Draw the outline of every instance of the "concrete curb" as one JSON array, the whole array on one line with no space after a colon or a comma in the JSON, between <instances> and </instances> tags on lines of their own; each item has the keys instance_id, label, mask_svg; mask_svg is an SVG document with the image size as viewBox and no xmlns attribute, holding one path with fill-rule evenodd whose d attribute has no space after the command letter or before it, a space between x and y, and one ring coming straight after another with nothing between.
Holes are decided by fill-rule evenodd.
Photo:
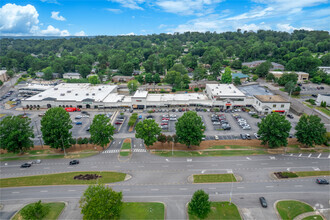
<instances>
[{"instance_id":1,"label":"concrete curb","mask_svg":"<svg viewBox=\"0 0 330 220\"><path fill-rule=\"evenodd\" d=\"M279 200L275 201L274 206L275 211L277 215L280 220L282 219L278 211L276 206L278 202L285 201L293 201L300 202L312 207L314 209L311 205L305 202L299 200L291 199L287 199L283 200ZM299 215L294 218L295 220ZM306 213L301 213L303 214L299 214L302 215ZM323 217L322 214L321 216Z\"/></svg>"},{"instance_id":2,"label":"concrete curb","mask_svg":"<svg viewBox=\"0 0 330 220\"><path fill-rule=\"evenodd\" d=\"M324 220L326 220L326 219L320 212L316 210L317 211L303 213L295 217L293 220L301 220L305 218L310 216L317 215L322 216L320 217Z\"/></svg>"},{"instance_id":3,"label":"concrete curb","mask_svg":"<svg viewBox=\"0 0 330 220\"><path fill-rule=\"evenodd\" d=\"M124 181L124 182L129 180L133 177L129 174L126 174Z\"/></svg>"}]
</instances>

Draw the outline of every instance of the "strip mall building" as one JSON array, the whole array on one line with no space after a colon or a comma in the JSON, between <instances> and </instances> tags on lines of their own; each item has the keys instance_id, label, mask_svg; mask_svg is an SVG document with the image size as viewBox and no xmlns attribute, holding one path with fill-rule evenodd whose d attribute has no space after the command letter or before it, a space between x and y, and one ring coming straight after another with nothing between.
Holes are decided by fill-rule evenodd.
<instances>
[{"instance_id":1,"label":"strip mall building","mask_svg":"<svg viewBox=\"0 0 330 220\"><path fill-rule=\"evenodd\" d=\"M40 108L63 107L76 107L86 109L111 108L124 108L143 109L165 107L215 107L223 109L231 109L237 107L254 107L259 113L266 114L273 111L285 113L289 111L290 103L283 99L278 98L278 96L270 95L274 100L278 101L278 104L269 104L269 100L258 97L258 94L254 95L249 95L244 93L232 84L207 84L203 93L159 94L151 94L147 91L137 90L133 96L129 96L118 94L117 89L118 85L101 85L79 84L70 84L62 83L21 101L24 108Z\"/></svg>"}]
</instances>

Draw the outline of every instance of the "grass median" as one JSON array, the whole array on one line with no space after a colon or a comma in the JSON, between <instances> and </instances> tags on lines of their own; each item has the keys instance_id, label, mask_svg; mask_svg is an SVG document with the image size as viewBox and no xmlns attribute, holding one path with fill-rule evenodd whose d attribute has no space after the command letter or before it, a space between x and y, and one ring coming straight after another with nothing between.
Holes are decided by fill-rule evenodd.
<instances>
[{"instance_id":1,"label":"grass median","mask_svg":"<svg viewBox=\"0 0 330 220\"><path fill-rule=\"evenodd\" d=\"M0 188L9 187L16 187L31 186L54 185L61 185L92 184L101 183L103 184L124 181L127 174L124 173L103 171L99 172L87 171L81 172L75 172L63 173L43 175L9 178L0 179ZM103 176L95 180L78 180L73 178L81 174L83 175L86 174L95 174Z\"/></svg>"},{"instance_id":2,"label":"grass median","mask_svg":"<svg viewBox=\"0 0 330 220\"><path fill-rule=\"evenodd\" d=\"M130 220L141 219L151 219L156 220L164 219L164 217L165 209L164 204L155 202L127 202L123 203L123 208L120 215L120 219Z\"/></svg>"},{"instance_id":3,"label":"grass median","mask_svg":"<svg viewBox=\"0 0 330 220\"><path fill-rule=\"evenodd\" d=\"M206 216L205 220L217 219L230 220L238 220L242 219L240 215L236 205L232 203L230 205L229 202L211 202L211 211L207 217ZM189 219L191 220L195 220L200 219L195 216L191 215L189 215Z\"/></svg>"},{"instance_id":4,"label":"grass median","mask_svg":"<svg viewBox=\"0 0 330 220\"><path fill-rule=\"evenodd\" d=\"M173 156L174 157L196 157L215 156L238 156L257 155L268 154L267 150L216 150L212 151L208 150L203 150L205 151L174 151L172 156L172 151L153 151L152 153L159 156L169 157Z\"/></svg>"},{"instance_id":5,"label":"grass median","mask_svg":"<svg viewBox=\"0 0 330 220\"><path fill-rule=\"evenodd\" d=\"M313 216L309 216L302 219L303 220L323 220L323 217L319 215L311 215Z\"/></svg>"},{"instance_id":6,"label":"grass median","mask_svg":"<svg viewBox=\"0 0 330 220\"><path fill-rule=\"evenodd\" d=\"M49 213L43 218L41 219L48 220L53 220L58 219L58 218L65 206L65 203L61 202L55 202L53 203L41 203L44 205L48 207L49 207ZM22 218L21 214L20 214L22 210L27 208L30 206L34 205L36 203L31 203L22 208L12 219L13 220L21 220Z\"/></svg>"},{"instance_id":7,"label":"grass median","mask_svg":"<svg viewBox=\"0 0 330 220\"><path fill-rule=\"evenodd\" d=\"M121 156L129 156L131 152L131 143L127 142L125 143L123 143L121 148L120 155Z\"/></svg>"},{"instance_id":8,"label":"grass median","mask_svg":"<svg viewBox=\"0 0 330 220\"><path fill-rule=\"evenodd\" d=\"M288 220L292 220L299 215L307 212L311 212L315 210L309 205L298 201L290 200L286 200L288 201L281 201L276 204L276 208L282 219Z\"/></svg>"},{"instance_id":9,"label":"grass median","mask_svg":"<svg viewBox=\"0 0 330 220\"><path fill-rule=\"evenodd\" d=\"M238 182L233 174L199 174L197 175L193 175L194 183L211 183L228 182Z\"/></svg>"},{"instance_id":10,"label":"grass median","mask_svg":"<svg viewBox=\"0 0 330 220\"><path fill-rule=\"evenodd\" d=\"M319 176L330 176L330 171L298 171L296 172L278 172L283 176L278 178L293 178L302 177ZM275 175L277 174L276 172Z\"/></svg>"}]
</instances>

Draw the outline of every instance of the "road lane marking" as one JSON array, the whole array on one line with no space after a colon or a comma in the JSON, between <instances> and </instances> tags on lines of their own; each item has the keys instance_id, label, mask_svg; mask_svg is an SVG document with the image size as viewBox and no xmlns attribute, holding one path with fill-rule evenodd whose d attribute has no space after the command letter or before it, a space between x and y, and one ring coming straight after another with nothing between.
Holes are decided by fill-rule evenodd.
<instances>
[{"instance_id":1,"label":"road lane marking","mask_svg":"<svg viewBox=\"0 0 330 220\"><path fill-rule=\"evenodd\" d=\"M187 162L192 162L192 159L187 159Z\"/></svg>"},{"instance_id":2,"label":"road lane marking","mask_svg":"<svg viewBox=\"0 0 330 220\"><path fill-rule=\"evenodd\" d=\"M68 192L73 192L77 190L75 190L68 190Z\"/></svg>"},{"instance_id":3,"label":"road lane marking","mask_svg":"<svg viewBox=\"0 0 330 220\"><path fill-rule=\"evenodd\" d=\"M162 167L163 167L165 168L170 166L166 165L162 165Z\"/></svg>"},{"instance_id":4,"label":"road lane marking","mask_svg":"<svg viewBox=\"0 0 330 220\"><path fill-rule=\"evenodd\" d=\"M207 188L211 190L215 190L217 188Z\"/></svg>"},{"instance_id":5,"label":"road lane marking","mask_svg":"<svg viewBox=\"0 0 330 220\"><path fill-rule=\"evenodd\" d=\"M39 192L48 192L48 190L42 190Z\"/></svg>"},{"instance_id":6,"label":"road lane marking","mask_svg":"<svg viewBox=\"0 0 330 220\"><path fill-rule=\"evenodd\" d=\"M314 171L319 171L321 170L317 167L313 167Z\"/></svg>"},{"instance_id":7,"label":"road lane marking","mask_svg":"<svg viewBox=\"0 0 330 220\"><path fill-rule=\"evenodd\" d=\"M303 156L301 155L303 154L299 154L299 157Z\"/></svg>"},{"instance_id":8,"label":"road lane marking","mask_svg":"<svg viewBox=\"0 0 330 220\"><path fill-rule=\"evenodd\" d=\"M317 162L311 162L314 164L319 163Z\"/></svg>"},{"instance_id":9,"label":"road lane marking","mask_svg":"<svg viewBox=\"0 0 330 220\"><path fill-rule=\"evenodd\" d=\"M301 185L294 185L294 187L304 187Z\"/></svg>"},{"instance_id":10,"label":"road lane marking","mask_svg":"<svg viewBox=\"0 0 330 220\"><path fill-rule=\"evenodd\" d=\"M273 188L275 186L266 186L266 188Z\"/></svg>"},{"instance_id":11,"label":"road lane marking","mask_svg":"<svg viewBox=\"0 0 330 220\"><path fill-rule=\"evenodd\" d=\"M219 165L216 164L212 164L211 166L215 167Z\"/></svg>"},{"instance_id":12,"label":"road lane marking","mask_svg":"<svg viewBox=\"0 0 330 220\"><path fill-rule=\"evenodd\" d=\"M45 167L42 169L50 169L50 167Z\"/></svg>"},{"instance_id":13,"label":"road lane marking","mask_svg":"<svg viewBox=\"0 0 330 220\"><path fill-rule=\"evenodd\" d=\"M320 158L322 154L321 153L316 157L319 158Z\"/></svg>"},{"instance_id":14,"label":"road lane marking","mask_svg":"<svg viewBox=\"0 0 330 220\"><path fill-rule=\"evenodd\" d=\"M187 188L179 188L179 190L187 190Z\"/></svg>"},{"instance_id":15,"label":"road lane marking","mask_svg":"<svg viewBox=\"0 0 330 220\"><path fill-rule=\"evenodd\" d=\"M268 163L261 163L261 165L268 165Z\"/></svg>"},{"instance_id":16,"label":"road lane marking","mask_svg":"<svg viewBox=\"0 0 330 220\"><path fill-rule=\"evenodd\" d=\"M13 192L11 193L16 194L21 193L19 192Z\"/></svg>"},{"instance_id":17,"label":"road lane marking","mask_svg":"<svg viewBox=\"0 0 330 220\"><path fill-rule=\"evenodd\" d=\"M310 158L312 154L310 154L309 153L308 158Z\"/></svg>"},{"instance_id":18,"label":"road lane marking","mask_svg":"<svg viewBox=\"0 0 330 220\"><path fill-rule=\"evenodd\" d=\"M151 191L159 191L159 189L151 189Z\"/></svg>"},{"instance_id":19,"label":"road lane marking","mask_svg":"<svg viewBox=\"0 0 330 220\"><path fill-rule=\"evenodd\" d=\"M244 189L246 187L237 187L237 189Z\"/></svg>"},{"instance_id":20,"label":"road lane marking","mask_svg":"<svg viewBox=\"0 0 330 220\"><path fill-rule=\"evenodd\" d=\"M143 168L145 166L139 166L137 167Z\"/></svg>"},{"instance_id":21,"label":"road lane marking","mask_svg":"<svg viewBox=\"0 0 330 220\"><path fill-rule=\"evenodd\" d=\"M276 159L275 156L270 156L271 161L272 160L275 160Z\"/></svg>"},{"instance_id":22,"label":"road lane marking","mask_svg":"<svg viewBox=\"0 0 330 220\"><path fill-rule=\"evenodd\" d=\"M246 157L247 160L252 160L248 157Z\"/></svg>"},{"instance_id":23,"label":"road lane marking","mask_svg":"<svg viewBox=\"0 0 330 220\"><path fill-rule=\"evenodd\" d=\"M244 164L235 164L238 166L242 166Z\"/></svg>"},{"instance_id":24,"label":"road lane marking","mask_svg":"<svg viewBox=\"0 0 330 220\"><path fill-rule=\"evenodd\" d=\"M293 164L293 162L287 162L284 164Z\"/></svg>"},{"instance_id":25,"label":"road lane marking","mask_svg":"<svg viewBox=\"0 0 330 220\"><path fill-rule=\"evenodd\" d=\"M97 168L97 166L93 166L90 168Z\"/></svg>"}]
</instances>

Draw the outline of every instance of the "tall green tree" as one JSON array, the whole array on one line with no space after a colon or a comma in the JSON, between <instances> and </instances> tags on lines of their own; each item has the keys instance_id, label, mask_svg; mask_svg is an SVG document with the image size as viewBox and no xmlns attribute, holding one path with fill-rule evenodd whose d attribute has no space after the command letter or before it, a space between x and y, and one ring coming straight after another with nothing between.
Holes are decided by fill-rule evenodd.
<instances>
[{"instance_id":1,"label":"tall green tree","mask_svg":"<svg viewBox=\"0 0 330 220\"><path fill-rule=\"evenodd\" d=\"M258 133L259 137L260 135L260 140L262 140L262 144L264 145L268 144L269 148L274 148L282 146L287 146L288 143L287 138L289 137L289 133L291 128L291 125L289 121L285 119L285 116L283 116L276 112L273 113L266 116L268 117L262 119L262 120L258 125L259 128Z\"/></svg>"},{"instance_id":2,"label":"tall green tree","mask_svg":"<svg viewBox=\"0 0 330 220\"><path fill-rule=\"evenodd\" d=\"M1 121L0 122L0 148L3 149L7 150L8 152L17 153L21 153L26 151L30 149L33 145L33 141L30 139L34 137L33 131L33 127L30 126L31 120L30 118L23 118L20 116L7 116Z\"/></svg>"},{"instance_id":3,"label":"tall green tree","mask_svg":"<svg viewBox=\"0 0 330 220\"><path fill-rule=\"evenodd\" d=\"M289 93L289 95L290 93L291 95L294 90L296 86L296 84L292 81L290 81L286 83L285 86L285 91Z\"/></svg>"},{"instance_id":4,"label":"tall green tree","mask_svg":"<svg viewBox=\"0 0 330 220\"><path fill-rule=\"evenodd\" d=\"M134 70L134 66L133 63L129 62L127 62L123 64L119 67L119 72L123 74L123 75L130 76L131 76Z\"/></svg>"},{"instance_id":5,"label":"tall green tree","mask_svg":"<svg viewBox=\"0 0 330 220\"><path fill-rule=\"evenodd\" d=\"M43 79L48 80L52 80L53 78L52 74L53 72L52 68L50 67L46 67L48 68L45 68L41 71L44 73L43 78Z\"/></svg>"},{"instance_id":6,"label":"tall green tree","mask_svg":"<svg viewBox=\"0 0 330 220\"><path fill-rule=\"evenodd\" d=\"M48 214L50 210L48 206L46 204L42 204L40 199L39 201L33 204L31 204L23 208L20 212L20 213L23 218L24 219L35 220L39 220L44 219L44 217Z\"/></svg>"},{"instance_id":7,"label":"tall green tree","mask_svg":"<svg viewBox=\"0 0 330 220\"><path fill-rule=\"evenodd\" d=\"M130 80L127 85L127 86L129 90L130 94L133 94L137 89L139 85L138 81L136 80Z\"/></svg>"},{"instance_id":8,"label":"tall green tree","mask_svg":"<svg viewBox=\"0 0 330 220\"><path fill-rule=\"evenodd\" d=\"M295 73L283 73L281 77L279 78L278 83L279 85L283 86L290 81L294 82L296 84L298 79L298 75Z\"/></svg>"},{"instance_id":9,"label":"tall green tree","mask_svg":"<svg viewBox=\"0 0 330 220\"><path fill-rule=\"evenodd\" d=\"M176 134L179 140L179 142L188 146L189 149L191 145L199 145L201 142L203 137L205 137L204 135L204 131L205 127L203 124L202 118L196 114L198 113L191 111L189 111L184 113L182 117L179 118L175 126L176 130Z\"/></svg>"},{"instance_id":10,"label":"tall green tree","mask_svg":"<svg viewBox=\"0 0 330 220\"><path fill-rule=\"evenodd\" d=\"M242 62L239 60L235 60L231 63L231 67L235 69L241 69L242 67Z\"/></svg>"},{"instance_id":11,"label":"tall green tree","mask_svg":"<svg viewBox=\"0 0 330 220\"><path fill-rule=\"evenodd\" d=\"M103 114L100 114L95 116L92 123L90 127L90 131L92 142L100 146L104 149L105 146L108 145L113 138L113 136L115 129L109 122L110 122L110 119Z\"/></svg>"},{"instance_id":12,"label":"tall green tree","mask_svg":"<svg viewBox=\"0 0 330 220\"><path fill-rule=\"evenodd\" d=\"M320 118L316 115L303 115L299 120L295 128L296 132L296 136L299 142L303 144L308 147L311 147L316 144L317 145L323 144L326 140L326 129Z\"/></svg>"},{"instance_id":13,"label":"tall green tree","mask_svg":"<svg viewBox=\"0 0 330 220\"><path fill-rule=\"evenodd\" d=\"M44 142L52 148L56 148L56 149L60 148L63 149L65 155L66 154L65 149L70 147L71 146L70 141L72 137L72 132L69 131L73 127L71 123L72 123L69 113L64 110L64 109L60 107L56 107L54 108L48 109L43 117L42 116L41 123L41 130Z\"/></svg>"},{"instance_id":14,"label":"tall green tree","mask_svg":"<svg viewBox=\"0 0 330 220\"><path fill-rule=\"evenodd\" d=\"M153 82L153 78L151 73L146 73L145 78L145 82L148 83L152 83Z\"/></svg>"},{"instance_id":15,"label":"tall green tree","mask_svg":"<svg viewBox=\"0 0 330 220\"><path fill-rule=\"evenodd\" d=\"M157 73L153 75L152 79L154 83L159 83L161 81L160 77L161 76Z\"/></svg>"},{"instance_id":16,"label":"tall green tree","mask_svg":"<svg viewBox=\"0 0 330 220\"><path fill-rule=\"evenodd\" d=\"M197 190L193 195L192 199L191 200L188 205L188 213L191 215L193 215L201 219L202 219L206 218L211 211L211 203L209 200L209 195L202 190Z\"/></svg>"},{"instance_id":17,"label":"tall green tree","mask_svg":"<svg viewBox=\"0 0 330 220\"><path fill-rule=\"evenodd\" d=\"M95 85L100 83L99 77L96 75L88 77L88 82L91 84Z\"/></svg>"},{"instance_id":18,"label":"tall green tree","mask_svg":"<svg viewBox=\"0 0 330 220\"><path fill-rule=\"evenodd\" d=\"M267 73L268 75L270 69L272 66L271 62L267 61L262 63L258 66L257 67L255 71L255 75L256 73L259 77L263 77L267 76Z\"/></svg>"},{"instance_id":19,"label":"tall green tree","mask_svg":"<svg viewBox=\"0 0 330 220\"><path fill-rule=\"evenodd\" d=\"M185 68L183 64L179 63L181 64L176 63L178 64L174 64L172 68L171 67L170 71L174 71L178 72L182 75L186 74L188 72L186 68Z\"/></svg>"},{"instance_id":20,"label":"tall green tree","mask_svg":"<svg viewBox=\"0 0 330 220\"><path fill-rule=\"evenodd\" d=\"M161 129L157 123L156 124L155 120L147 119L137 123L135 128L136 132L135 136L136 138L140 138L144 140L144 145L145 143L148 147L150 146L157 141L157 136L160 135L161 131Z\"/></svg>"},{"instance_id":21,"label":"tall green tree","mask_svg":"<svg viewBox=\"0 0 330 220\"><path fill-rule=\"evenodd\" d=\"M239 77L235 77L234 80L234 84L237 85L241 85L241 81Z\"/></svg>"},{"instance_id":22,"label":"tall green tree","mask_svg":"<svg viewBox=\"0 0 330 220\"><path fill-rule=\"evenodd\" d=\"M82 197L79 202L80 204L81 211L84 220L95 219L118 219L120 215L122 208L123 204L122 199L122 192L118 192L114 191L109 187L100 184L98 185L90 185L85 191Z\"/></svg>"},{"instance_id":23,"label":"tall green tree","mask_svg":"<svg viewBox=\"0 0 330 220\"><path fill-rule=\"evenodd\" d=\"M231 71L229 67L227 67L226 66L225 71L222 75L221 80L222 83L231 83L232 81L232 76Z\"/></svg>"}]
</instances>

